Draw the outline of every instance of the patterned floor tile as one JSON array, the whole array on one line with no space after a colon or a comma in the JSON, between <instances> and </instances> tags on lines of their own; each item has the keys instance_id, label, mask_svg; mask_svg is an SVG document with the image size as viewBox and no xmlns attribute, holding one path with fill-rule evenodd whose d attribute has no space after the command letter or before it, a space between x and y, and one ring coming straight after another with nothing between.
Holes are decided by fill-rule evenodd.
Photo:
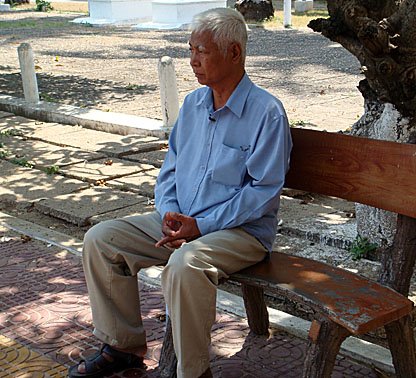
<instances>
[{"instance_id":1,"label":"patterned floor tile","mask_svg":"<svg viewBox=\"0 0 416 378\"><path fill-rule=\"evenodd\" d=\"M101 344L92 335L92 318L81 264L78 257L64 254L58 249L33 240L25 243L17 237L7 242L0 243L0 377L65 377L69 366L99 350ZM215 378L296 378L301 374L306 345L304 341L283 332L274 331L270 337L252 335L245 320L230 314L219 313L212 331L211 366ZM144 326L147 332L148 352L145 361L147 369L129 369L113 375L113 378L129 377L158 378L157 368L165 326L165 306L161 291L141 284L141 304ZM377 377L372 370L341 357L336 362L333 377L364 378Z\"/></svg>"}]
</instances>

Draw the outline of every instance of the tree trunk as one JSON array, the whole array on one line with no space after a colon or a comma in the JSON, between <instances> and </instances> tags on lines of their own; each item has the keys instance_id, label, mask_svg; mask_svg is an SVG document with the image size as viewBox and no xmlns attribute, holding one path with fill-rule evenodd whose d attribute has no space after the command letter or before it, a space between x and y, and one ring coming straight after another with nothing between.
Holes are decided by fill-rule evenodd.
<instances>
[{"instance_id":1,"label":"tree trunk","mask_svg":"<svg viewBox=\"0 0 416 378\"><path fill-rule=\"evenodd\" d=\"M315 31L340 44L357 57L361 65L361 70L365 77L358 85L365 101L364 114L358 122L352 126L352 134L370 138L388 140L406 143L416 143L416 4L415 0L327 0L330 18L313 20L308 25ZM376 243L381 247L387 247L392 244L395 232L396 215L357 204L357 217L358 233Z\"/></svg>"}]
</instances>

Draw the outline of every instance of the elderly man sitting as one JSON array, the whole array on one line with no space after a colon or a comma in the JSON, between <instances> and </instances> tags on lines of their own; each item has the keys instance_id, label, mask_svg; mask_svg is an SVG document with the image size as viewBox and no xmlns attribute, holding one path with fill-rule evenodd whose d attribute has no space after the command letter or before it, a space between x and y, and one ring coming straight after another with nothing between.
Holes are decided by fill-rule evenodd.
<instances>
[{"instance_id":1,"label":"elderly man sitting","mask_svg":"<svg viewBox=\"0 0 416 378\"><path fill-rule=\"evenodd\" d=\"M146 338L141 319L137 275L139 269L166 263L162 276L162 288L172 322L174 348L178 359L177 376L181 378L210 377L209 358L210 332L216 316L216 289L220 279L262 260L271 249L275 237L279 199L288 167L291 143L287 117L281 102L269 93L253 84L245 72L247 32L243 17L235 9L211 9L194 17L189 42L190 64L199 83L204 85L186 97L169 140L169 149L158 178L155 193L156 212L103 222L89 230L84 239L83 262L94 322L94 335L104 343L98 356L70 368L69 377L101 377L105 374L142 364L146 349Z\"/></svg>"}]
</instances>

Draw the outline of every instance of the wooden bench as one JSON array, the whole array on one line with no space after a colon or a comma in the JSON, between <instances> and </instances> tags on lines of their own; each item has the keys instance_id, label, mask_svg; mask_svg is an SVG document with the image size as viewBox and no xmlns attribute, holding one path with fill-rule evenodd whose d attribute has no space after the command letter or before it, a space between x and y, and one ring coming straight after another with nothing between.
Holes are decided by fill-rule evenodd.
<instances>
[{"instance_id":1,"label":"wooden bench","mask_svg":"<svg viewBox=\"0 0 416 378\"><path fill-rule=\"evenodd\" d=\"M340 134L301 129L291 129L294 145L291 158L291 167L286 179L285 187L332 196L398 213L397 230L393 246L383 253L379 284L354 273L313 260L282 253L273 252L269 258L249 268L232 275L229 280L241 283L250 331L263 336L268 333L269 320L263 294L265 290L311 307L317 315L309 330L308 347L303 373L303 378L325 378L330 376L342 342L350 335L361 335L384 325L398 378L416 378L416 353L411 320L413 304L407 297L416 256L416 145L373 140ZM173 349L170 322L168 322L159 365L161 377L176 377L176 359Z\"/></svg>"}]
</instances>

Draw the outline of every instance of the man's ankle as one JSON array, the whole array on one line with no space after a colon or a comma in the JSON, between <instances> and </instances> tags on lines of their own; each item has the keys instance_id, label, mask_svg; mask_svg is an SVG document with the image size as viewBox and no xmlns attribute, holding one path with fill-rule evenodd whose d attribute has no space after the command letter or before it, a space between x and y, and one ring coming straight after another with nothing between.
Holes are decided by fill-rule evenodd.
<instances>
[{"instance_id":1,"label":"man's ankle","mask_svg":"<svg viewBox=\"0 0 416 378\"><path fill-rule=\"evenodd\" d=\"M113 346L112 348L120 352L126 353L133 354L139 357L143 357L146 355L147 351L147 346L145 345L143 346L142 346L134 348L129 348L125 349Z\"/></svg>"}]
</instances>

